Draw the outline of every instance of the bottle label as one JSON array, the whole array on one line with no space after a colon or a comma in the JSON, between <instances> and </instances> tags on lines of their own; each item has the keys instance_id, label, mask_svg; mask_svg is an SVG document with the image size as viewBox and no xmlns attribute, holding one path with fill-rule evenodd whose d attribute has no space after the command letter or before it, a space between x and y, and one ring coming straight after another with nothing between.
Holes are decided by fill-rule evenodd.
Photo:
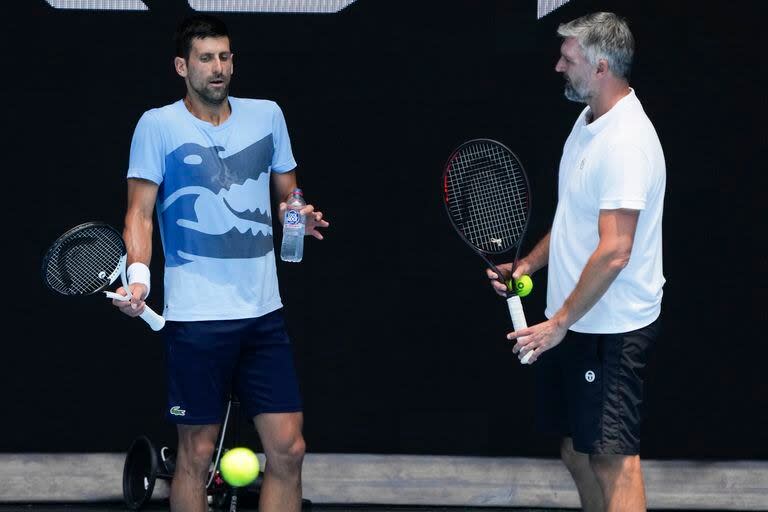
<instances>
[{"instance_id":1,"label":"bottle label","mask_svg":"<svg viewBox=\"0 0 768 512\"><path fill-rule=\"evenodd\" d=\"M299 212L296 210L288 210L286 214L285 221L285 227L291 228L295 228L299 227L301 219Z\"/></svg>"}]
</instances>

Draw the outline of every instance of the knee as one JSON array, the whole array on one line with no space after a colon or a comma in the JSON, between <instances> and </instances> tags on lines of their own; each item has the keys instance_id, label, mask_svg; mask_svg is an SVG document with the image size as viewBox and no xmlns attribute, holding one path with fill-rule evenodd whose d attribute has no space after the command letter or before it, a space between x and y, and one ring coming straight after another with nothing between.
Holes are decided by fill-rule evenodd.
<instances>
[{"instance_id":1,"label":"knee","mask_svg":"<svg viewBox=\"0 0 768 512\"><path fill-rule=\"evenodd\" d=\"M206 465L208 465L210 462L215 449L215 443L208 439L202 439L198 440L194 443L193 450L194 459Z\"/></svg>"},{"instance_id":2,"label":"knee","mask_svg":"<svg viewBox=\"0 0 768 512\"><path fill-rule=\"evenodd\" d=\"M298 433L290 436L282 436L281 438L274 440L267 452L267 467L271 473L287 476L300 473L306 447L302 434Z\"/></svg>"},{"instance_id":3,"label":"knee","mask_svg":"<svg viewBox=\"0 0 768 512\"><path fill-rule=\"evenodd\" d=\"M606 482L621 483L622 480L630 480L640 473L640 461L639 456L613 455L592 455L589 459L590 466L600 481Z\"/></svg>"},{"instance_id":4,"label":"knee","mask_svg":"<svg viewBox=\"0 0 768 512\"><path fill-rule=\"evenodd\" d=\"M198 437L186 441L180 444L177 464L196 474L207 474L215 448L215 442L209 439Z\"/></svg>"},{"instance_id":5,"label":"knee","mask_svg":"<svg viewBox=\"0 0 768 512\"><path fill-rule=\"evenodd\" d=\"M586 470L589 470L589 461L587 455L576 451L573 447L572 441L570 439L566 439L561 443L560 450L560 457L567 469L574 475L580 474Z\"/></svg>"}]
</instances>

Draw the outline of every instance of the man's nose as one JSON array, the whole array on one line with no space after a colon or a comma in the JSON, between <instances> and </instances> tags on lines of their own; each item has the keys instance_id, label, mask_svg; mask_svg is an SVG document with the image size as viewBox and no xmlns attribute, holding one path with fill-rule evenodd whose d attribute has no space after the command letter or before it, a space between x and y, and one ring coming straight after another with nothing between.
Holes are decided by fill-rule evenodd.
<instances>
[{"instance_id":1,"label":"man's nose","mask_svg":"<svg viewBox=\"0 0 768 512\"><path fill-rule=\"evenodd\" d=\"M558 59L558 60L555 67L555 71L559 72L563 72L565 68L564 65L562 57Z\"/></svg>"}]
</instances>

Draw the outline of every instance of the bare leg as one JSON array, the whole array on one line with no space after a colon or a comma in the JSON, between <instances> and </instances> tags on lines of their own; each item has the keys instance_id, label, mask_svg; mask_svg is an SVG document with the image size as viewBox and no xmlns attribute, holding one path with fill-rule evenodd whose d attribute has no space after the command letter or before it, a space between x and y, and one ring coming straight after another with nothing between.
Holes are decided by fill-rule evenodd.
<instances>
[{"instance_id":1,"label":"bare leg","mask_svg":"<svg viewBox=\"0 0 768 512\"><path fill-rule=\"evenodd\" d=\"M208 507L206 493L206 484L211 460L219 430L220 425L178 425L178 452L176 458L176 466L172 481L170 500L171 510L175 512L208 512Z\"/></svg>"},{"instance_id":2,"label":"bare leg","mask_svg":"<svg viewBox=\"0 0 768 512\"><path fill-rule=\"evenodd\" d=\"M561 448L561 457L575 482L577 487L582 508L586 512L604 512L604 507L603 492L597 477L590 464L590 459L589 455L575 451L573 447L573 443L572 438L567 437L562 439Z\"/></svg>"},{"instance_id":3,"label":"bare leg","mask_svg":"<svg viewBox=\"0 0 768 512\"><path fill-rule=\"evenodd\" d=\"M301 432L303 421L303 413L269 413L257 415L254 419L267 459L263 484L261 488L259 512L299 512L301 508L302 495L301 478L301 471L305 448L305 443Z\"/></svg>"},{"instance_id":4,"label":"bare leg","mask_svg":"<svg viewBox=\"0 0 768 512\"><path fill-rule=\"evenodd\" d=\"M623 455L591 455L590 461L593 468L603 490L603 494L607 512L644 512L646 508L646 499L640 459L638 455L631 456Z\"/></svg>"}]
</instances>

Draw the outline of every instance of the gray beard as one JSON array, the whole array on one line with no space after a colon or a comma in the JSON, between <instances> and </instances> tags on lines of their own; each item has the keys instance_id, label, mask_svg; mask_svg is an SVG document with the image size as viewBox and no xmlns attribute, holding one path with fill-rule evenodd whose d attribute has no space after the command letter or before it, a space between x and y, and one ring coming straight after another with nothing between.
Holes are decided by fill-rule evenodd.
<instances>
[{"instance_id":1,"label":"gray beard","mask_svg":"<svg viewBox=\"0 0 768 512\"><path fill-rule=\"evenodd\" d=\"M574 102L581 103L588 103L589 98L587 94L583 94L579 91L573 87L573 86L570 82L565 84L564 94L567 99Z\"/></svg>"}]
</instances>

